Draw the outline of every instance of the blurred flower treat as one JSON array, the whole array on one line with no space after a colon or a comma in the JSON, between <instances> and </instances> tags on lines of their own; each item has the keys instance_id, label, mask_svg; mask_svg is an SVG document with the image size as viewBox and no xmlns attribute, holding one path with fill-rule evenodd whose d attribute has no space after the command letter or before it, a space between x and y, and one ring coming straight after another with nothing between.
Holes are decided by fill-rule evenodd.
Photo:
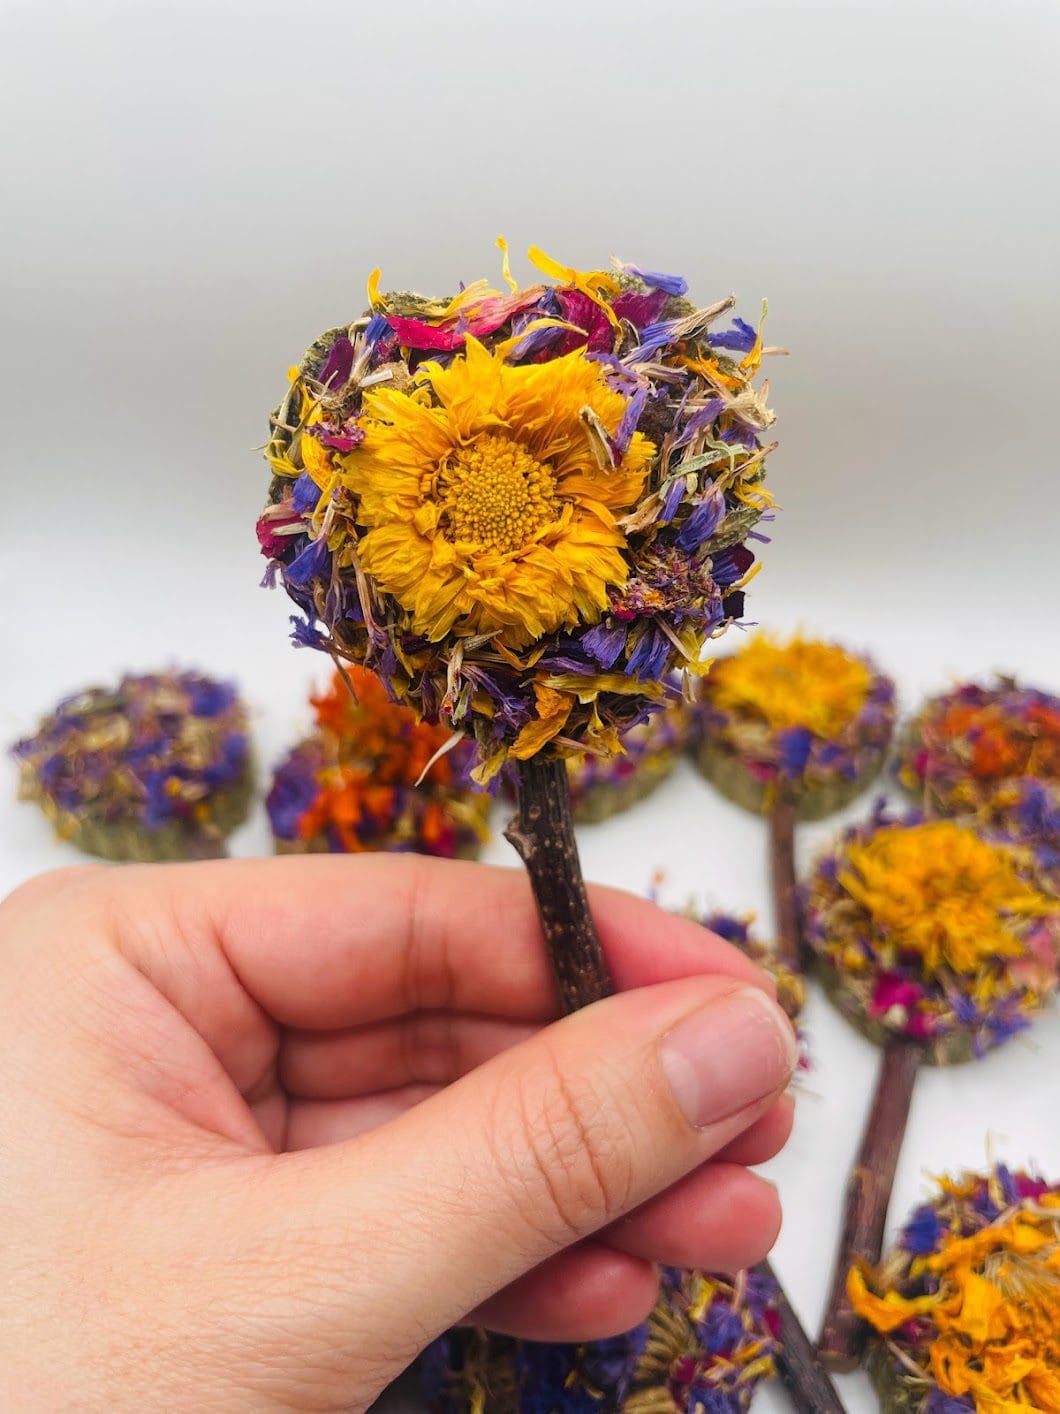
<instances>
[{"instance_id":1,"label":"blurred flower treat","mask_svg":"<svg viewBox=\"0 0 1060 1414\"><path fill-rule=\"evenodd\" d=\"M295 746L276 769L266 804L278 852L355 853L374 850L407 851L443 857L474 858L487 837L488 795L470 781L474 750L464 741L451 742L452 732L419 721L411 709L391 701L381 680L364 669L351 667L345 675L336 673L328 692L311 700L317 723L313 734Z\"/></svg>"},{"instance_id":2,"label":"blurred flower treat","mask_svg":"<svg viewBox=\"0 0 1060 1414\"><path fill-rule=\"evenodd\" d=\"M843 1238L822 1341L823 1354L839 1369L855 1362L864 1335L846 1291L846 1269L855 1258L870 1263L878 1260L889 1198L919 1064L973 1061L1027 1027L1056 989L1060 942L1060 901L1031 848L985 837L972 828L952 821L890 818L881 811L872 821L846 831L835 850L822 859L804 889L803 918L806 942L815 955L825 987L845 1017L884 1049L873 1104L849 1187Z\"/></svg>"},{"instance_id":3,"label":"blurred flower treat","mask_svg":"<svg viewBox=\"0 0 1060 1414\"><path fill-rule=\"evenodd\" d=\"M660 1299L647 1322L614 1339L575 1345L528 1343L465 1328L449 1332L426 1351L420 1367L430 1409L436 1414L459 1414L474 1409L494 1414L590 1414L621 1410L625 1414L680 1414L693 1409L719 1414L739 1414L748 1409L758 1381L774 1375L780 1325L775 1283L757 1272L740 1272L735 1277L663 1269Z\"/></svg>"},{"instance_id":4,"label":"blurred flower treat","mask_svg":"<svg viewBox=\"0 0 1060 1414\"><path fill-rule=\"evenodd\" d=\"M875 778L884 763L895 725L894 685L868 658L831 643L797 636L786 643L760 632L740 651L717 662L701 685L697 710L697 760L704 775L727 797L752 812L764 814L769 822L771 876L778 946L786 965L795 972L803 969L805 961L797 903L795 840L797 820L821 818L845 806Z\"/></svg>"},{"instance_id":5,"label":"blurred flower treat","mask_svg":"<svg viewBox=\"0 0 1060 1414\"><path fill-rule=\"evenodd\" d=\"M705 776L732 800L750 810L766 814L781 799L791 800L800 819L819 819L844 807L880 773L890 744L895 722L894 684L867 658L830 643L797 636L786 643L759 631L741 651L717 661L700 688L697 758Z\"/></svg>"},{"instance_id":6,"label":"blurred flower treat","mask_svg":"<svg viewBox=\"0 0 1060 1414\"><path fill-rule=\"evenodd\" d=\"M976 822L988 829L1008 833L1033 845L1046 868L1060 870L1060 698L1040 690L1018 685L1013 679L1001 677L990 687L967 682L927 701L910 724L901 745L897 777L926 813Z\"/></svg>"},{"instance_id":7,"label":"blurred flower treat","mask_svg":"<svg viewBox=\"0 0 1060 1414\"><path fill-rule=\"evenodd\" d=\"M988 1174L938 1179L936 1195L912 1214L892 1252L875 1268L860 1263L849 1272L848 1285L854 1309L874 1330L867 1362L885 1414L974 1414L978 1411L1060 1411L1060 1188L1032 1175L999 1166Z\"/></svg>"},{"instance_id":8,"label":"blurred flower treat","mask_svg":"<svg viewBox=\"0 0 1060 1414\"><path fill-rule=\"evenodd\" d=\"M210 857L224 853L224 838L245 819L253 786L245 710L233 686L193 672L169 672L124 676L115 687L90 687L61 701L33 735L15 744L12 751L20 766L20 797L38 803L60 837L88 853L113 860L146 861Z\"/></svg>"}]
</instances>

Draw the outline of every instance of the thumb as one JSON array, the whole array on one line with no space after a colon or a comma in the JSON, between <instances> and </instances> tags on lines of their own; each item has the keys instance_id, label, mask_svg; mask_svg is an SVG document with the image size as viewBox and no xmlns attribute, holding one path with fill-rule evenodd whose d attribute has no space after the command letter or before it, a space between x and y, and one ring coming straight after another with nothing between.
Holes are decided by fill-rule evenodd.
<instances>
[{"instance_id":1,"label":"thumb","mask_svg":"<svg viewBox=\"0 0 1060 1414\"><path fill-rule=\"evenodd\" d=\"M377 1130L335 1146L282 1156L256 1196L270 1209L270 1240L284 1244L283 1267L292 1299L306 1298L313 1313L313 1342L325 1341L337 1361L355 1331L358 1345L386 1352L388 1368L379 1371L380 1383L404 1366L431 1338L537 1265L658 1194L715 1154L767 1110L790 1079L796 1056L795 1038L785 1015L763 991L719 977L696 977L614 996L553 1024Z\"/></svg>"}]
</instances>

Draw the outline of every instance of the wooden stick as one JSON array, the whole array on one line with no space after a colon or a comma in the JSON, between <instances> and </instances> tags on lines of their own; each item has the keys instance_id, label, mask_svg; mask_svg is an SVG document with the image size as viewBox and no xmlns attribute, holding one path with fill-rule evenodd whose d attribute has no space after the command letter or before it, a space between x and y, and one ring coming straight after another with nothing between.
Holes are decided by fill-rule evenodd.
<instances>
[{"instance_id":1,"label":"wooden stick","mask_svg":"<svg viewBox=\"0 0 1060 1414\"><path fill-rule=\"evenodd\" d=\"M769 814L771 874L777 954L782 962L792 971L800 972L804 971L804 954L799 916L794 848L796 816L796 808L792 801L780 796Z\"/></svg>"},{"instance_id":2,"label":"wooden stick","mask_svg":"<svg viewBox=\"0 0 1060 1414\"><path fill-rule=\"evenodd\" d=\"M814 1347L792 1307L769 1261L764 1259L757 1268L777 1286L777 1306L780 1317L779 1351L777 1357L778 1372L799 1414L845 1414L844 1406L829 1376L818 1360Z\"/></svg>"},{"instance_id":3,"label":"wooden stick","mask_svg":"<svg viewBox=\"0 0 1060 1414\"><path fill-rule=\"evenodd\" d=\"M566 767L562 760L529 760L518 763L518 811L505 832L525 863L535 898L541 926L564 1012L571 1012L611 994L614 989L590 912L577 850Z\"/></svg>"},{"instance_id":4,"label":"wooden stick","mask_svg":"<svg viewBox=\"0 0 1060 1414\"><path fill-rule=\"evenodd\" d=\"M872 1105L858 1155L848 1183L841 1238L831 1292L818 1345L819 1356L829 1369L843 1371L855 1368L866 1339L866 1324L855 1314L847 1294L847 1274L857 1258L874 1265L880 1260L886 1216L916 1080L923 1053L918 1043L896 1038L885 1044Z\"/></svg>"}]
</instances>

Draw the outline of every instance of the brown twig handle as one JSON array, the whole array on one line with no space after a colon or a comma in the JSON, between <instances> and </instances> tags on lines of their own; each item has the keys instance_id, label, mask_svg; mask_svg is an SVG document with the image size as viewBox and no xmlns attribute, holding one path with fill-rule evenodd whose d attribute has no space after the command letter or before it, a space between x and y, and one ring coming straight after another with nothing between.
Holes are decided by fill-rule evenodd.
<instances>
[{"instance_id":1,"label":"brown twig handle","mask_svg":"<svg viewBox=\"0 0 1060 1414\"><path fill-rule=\"evenodd\" d=\"M804 969L804 957L799 916L794 847L795 840L796 808L791 800L781 797L775 803L769 816L771 873L777 953L780 959L790 970L801 973Z\"/></svg>"},{"instance_id":2,"label":"brown twig handle","mask_svg":"<svg viewBox=\"0 0 1060 1414\"><path fill-rule=\"evenodd\" d=\"M578 855L566 767L562 760L529 760L518 763L517 812L505 832L526 866L535 898L542 931L564 1011L569 1013L611 994L614 989L590 912Z\"/></svg>"},{"instance_id":3,"label":"brown twig handle","mask_svg":"<svg viewBox=\"0 0 1060 1414\"><path fill-rule=\"evenodd\" d=\"M831 1291L818 1346L820 1357L829 1369L843 1371L855 1368L866 1339L865 1323L855 1314L847 1293L847 1274L857 1258L873 1264L879 1262L888 1207L917 1075L923 1053L918 1043L896 1038L885 1044L872 1106L856 1161L848 1183L844 1212L844 1221Z\"/></svg>"},{"instance_id":4,"label":"brown twig handle","mask_svg":"<svg viewBox=\"0 0 1060 1414\"><path fill-rule=\"evenodd\" d=\"M765 1259L757 1268L777 1286L777 1307L780 1318L779 1350L776 1358L779 1376L790 1394L794 1407L801 1414L845 1414L845 1408L829 1376L818 1360L814 1347L792 1307L769 1261Z\"/></svg>"}]
</instances>

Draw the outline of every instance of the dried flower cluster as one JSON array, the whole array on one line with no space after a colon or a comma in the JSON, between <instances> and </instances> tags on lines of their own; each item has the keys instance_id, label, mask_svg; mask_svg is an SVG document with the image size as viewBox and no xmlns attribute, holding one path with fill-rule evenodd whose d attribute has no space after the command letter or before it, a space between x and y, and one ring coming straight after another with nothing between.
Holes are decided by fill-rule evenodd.
<instances>
[{"instance_id":1,"label":"dried flower cluster","mask_svg":"<svg viewBox=\"0 0 1060 1414\"><path fill-rule=\"evenodd\" d=\"M1010 678L1000 678L992 687L966 683L928 701L911 724L902 747L898 777L927 813L973 821L989 829L1010 833L1034 846L1044 867L1060 871L1060 698L1030 687L1021 687Z\"/></svg>"},{"instance_id":2,"label":"dried flower cluster","mask_svg":"<svg viewBox=\"0 0 1060 1414\"><path fill-rule=\"evenodd\" d=\"M578 1345L546 1344L518 1341L469 1330L452 1330L426 1351L421 1368L430 1406L436 1412L480 1410L496 1414L598 1414L620 1410L627 1414L682 1414L693 1409L708 1414L740 1414L748 1408L758 1380L773 1375L780 1324L774 1282L759 1272L742 1272L733 1277L663 1269L660 1299L647 1322L621 1337Z\"/></svg>"},{"instance_id":3,"label":"dried flower cluster","mask_svg":"<svg viewBox=\"0 0 1060 1414\"><path fill-rule=\"evenodd\" d=\"M467 743L450 744L450 732L418 721L412 710L391 701L381 680L365 670L354 667L344 676L337 673L327 693L312 699L317 731L296 746L278 767L266 803L279 852L358 852L376 850L409 851L445 857L474 857L484 841L489 799L469 781L473 752Z\"/></svg>"},{"instance_id":4,"label":"dried flower cluster","mask_svg":"<svg viewBox=\"0 0 1060 1414\"><path fill-rule=\"evenodd\" d=\"M876 776L883 764L893 734L895 715L894 684L867 659L834 644L798 637L785 642L758 632L741 651L717 661L700 687L698 759L705 774L724 793L749 810L768 811L781 795L793 799L802 818L818 818L842 807Z\"/></svg>"},{"instance_id":5,"label":"dried flower cluster","mask_svg":"<svg viewBox=\"0 0 1060 1414\"><path fill-rule=\"evenodd\" d=\"M914 1414L1006 1414L1032 1410L1060 1414L1060 1188L1024 1173L1012 1173L1000 1166L989 1175L939 1180L939 1195L916 1210L893 1251L875 1271L860 1265L851 1271L848 1284L855 1310L881 1335L869 1361L884 1410Z\"/></svg>"},{"instance_id":6,"label":"dried flower cluster","mask_svg":"<svg viewBox=\"0 0 1060 1414\"><path fill-rule=\"evenodd\" d=\"M87 852L112 859L149 860L219 854L223 839L246 816L252 785L245 712L232 686L189 671L124 676L114 688L91 687L61 701L33 736L16 743L12 750L21 767L20 796L38 803L60 835Z\"/></svg>"},{"instance_id":7,"label":"dried flower cluster","mask_svg":"<svg viewBox=\"0 0 1060 1414\"><path fill-rule=\"evenodd\" d=\"M373 669L428 722L443 720L478 739L481 780L494 776L508 758L621 751L620 736L662 703L667 674L701 670L704 644L743 612L743 591L755 559L745 543L772 502L761 483L772 415L751 382L764 353L760 331L741 321L715 328L733 301L699 309L685 298L685 280L624 265L588 273L561 266L536 249L529 254L547 279L521 289L510 276L505 249L506 293L478 281L447 300L380 290L375 272L366 314L321 336L295 370L273 421L267 453L274 477L257 533L272 570L302 611L294 638Z\"/></svg>"},{"instance_id":8,"label":"dried flower cluster","mask_svg":"<svg viewBox=\"0 0 1060 1414\"><path fill-rule=\"evenodd\" d=\"M1030 850L1002 841L990 841L971 828L950 821L892 820L880 811L871 821L846 831L834 852L823 858L802 890L805 941L817 955L824 981L848 1018L879 1041L896 1034L924 1043L929 1058L950 1061L976 1056L1020 1030L1056 986L1060 947L1060 903Z\"/></svg>"}]
</instances>

